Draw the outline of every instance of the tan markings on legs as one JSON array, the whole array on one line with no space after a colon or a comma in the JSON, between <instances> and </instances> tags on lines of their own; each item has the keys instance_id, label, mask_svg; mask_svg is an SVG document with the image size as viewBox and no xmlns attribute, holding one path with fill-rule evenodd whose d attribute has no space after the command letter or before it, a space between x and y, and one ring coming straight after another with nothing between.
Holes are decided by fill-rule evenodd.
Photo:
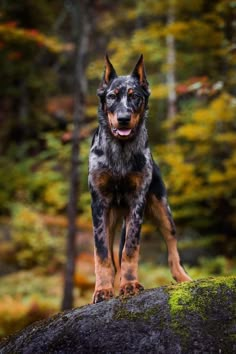
<instances>
[{"instance_id":1,"label":"tan markings on legs","mask_svg":"<svg viewBox=\"0 0 236 354\"><path fill-rule=\"evenodd\" d=\"M125 253L124 250L122 254L121 271L120 292L121 297L122 296L131 296L135 295L139 293L144 289L142 285L138 282L138 268L139 250L139 246L137 246L137 248L134 252L132 257L128 257Z\"/></svg>"},{"instance_id":2,"label":"tan markings on legs","mask_svg":"<svg viewBox=\"0 0 236 354\"><path fill-rule=\"evenodd\" d=\"M173 278L178 282L191 281L191 279L186 273L180 263L180 259L177 247L177 240L175 236L175 226L170 212L168 209L168 205L166 199L159 200L153 195L149 195L147 202L147 213L149 217L151 217L160 229L161 233L165 240L167 246L168 252L168 262Z\"/></svg>"},{"instance_id":3,"label":"tan markings on legs","mask_svg":"<svg viewBox=\"0 0 236 354\"><path fill-rule=\"evenodd\" d=\"M133 253L132 257L127 256L126 252L125 251L125 246L122 253L121 268L121 275L120 286L122 287L125 283L130 282L137 282L138 280L138 268L139 250L140 246L137 246L137 247Z\"/></svg>"},{"instance_id":4,"label":"tan markings on legs","mask_svg":"<svg viewBox=\"0 0 236 354\"><path fill-rule=\"evenodd\" d=\"M97 254L95 249L95 268L96 280L95 289L93 297L93 303L95 303L112 298L114 296L113 283L114 276L114 272L113 268L111 264L111 259L107 258L109 259L106 261L102 261Z\"/></svg>"},{"instance_id":5,"label":"tan markings on legs","mask_svg":"<svg viewBox=\"0 0 236 354\"><path fill-rule=\"evenodd\" d=\"M109 246L111 257L112 262L114 269L115 274L117 270L114 258L114 245L115 233L117 225L119 221L119 217L118 213L116 209L111 209L109 215L108 233L109 235Z\"/></svg>"},{"instance_id":6,"label":"tan markings on legs","mask_svg":"<svg viewBox=\"0 0 236 354\"><path fill-rule=\"evenodd\" d=\"M95 273L96 277L95 290L93 297L93 301L94 303L109 299L114 296L114 289L113 291L114 283L115 269L113 263L113 257L111 249L114 238L114 221L111 217L111 213L110 210L104 218L105 226L105 232L106 234L104 239L106 247L108 251L108 255L106 259L101 259L95 247L94 253L95 259Z\"/></svg>"},{"instance_id":7,"label":"tan markings on legs","mask_svg":"<svg viewBox=\"0 0 236 354\"><path fill-rule=\"evenodd\" d=\"M128 250L127 247L127 238L126 240L122 254L121 265L121 270L120 275L121 273L120 286L120 295L125 296L132 296L139 293L139 292L143 290L143 286L138 282L138 269L139 251L140 247L139 244L133 244L133 246L131 254L127 254ZM126 238L128 234L130 226L130 223L127 219L126 232Z\"/></svg>"}]
</instances>

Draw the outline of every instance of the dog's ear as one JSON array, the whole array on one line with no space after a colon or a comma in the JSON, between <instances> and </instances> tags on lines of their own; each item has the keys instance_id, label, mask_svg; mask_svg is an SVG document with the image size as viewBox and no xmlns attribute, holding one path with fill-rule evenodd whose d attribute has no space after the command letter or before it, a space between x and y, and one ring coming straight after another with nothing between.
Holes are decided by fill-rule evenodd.
<instances>
[{"instance_id":1,"label":"dog's ear","mask_svg":"<svg viewBox=\"0 0 236 354\"><path fill-rule=\"evenodd\" d=\"M108 55L106 53L105 60L105 65L103 77L99 87L97 91L98 96L102 96L105 90L105 89L109 83L111 81L117 77L116 71L115 70L109 59Z\"/></svg>"},{"instance_id":2,"label":"dog's ear","mask_svg":"<svg viewBox=\"0 0 236 354\"><path fill-rule=\"evenodd\" d=\"M109 84L109 82L117 77L117 75L115 70L109 59L108 55L106 53L105 60L105 66L103 79L106 84Z\"/></svg>"},{"instance_id":3,"label":"dog's ear","mask_svg":"<svg viewBox=\"0 0 236 354\"><path fill-rule=\"evenodd\" d=\"M131 74L131 77L137 78L140 84L141 85L145 87L148 91L148 86L149 86L148 82L146 78L146 73L144 64L143 55L141 54Z\"/></svg>"}]
</instances>

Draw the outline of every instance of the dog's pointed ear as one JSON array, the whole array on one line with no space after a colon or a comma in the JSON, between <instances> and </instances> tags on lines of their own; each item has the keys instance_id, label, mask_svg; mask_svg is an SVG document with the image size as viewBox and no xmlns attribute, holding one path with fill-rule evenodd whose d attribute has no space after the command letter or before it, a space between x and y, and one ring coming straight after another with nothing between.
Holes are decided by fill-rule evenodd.
<instances>
[{"instance_id":1,"label":"dog's pointed ear","mask_svg":"<svg viewBox=\"0 0 236 354\"><path fill-rule=\"evenodd\" d=\"M115 70L112 64L109 59L108 55L106 53L105 58L105 64L103 77L101 82L97 91L98 96L102 96L103 95L106 88L110 81L111 81L117 77L116 71Z\"/></svg>"},{"instance_id":2,"label":"dog's pointed ear","mask_svg":"<svg viewBox=\"0 0 236 354\"><path fill-rule=\"evenodd\" d=\"M146 73L144 63L143 55L141 54L131 74L131 77L137 78L140 84L141 85L148 89L149 84L146 78Z\"/></svg>"},{"instance_id":3,"label":"dog's pointed ear","mask_svg":"<svg viewBox=\"0 0 236 354\"><path fill-rule=\"evenodd\" d=\"M104 74L103 79L106 84L109 84L109 82L117 77L116 71L115 70L109 59L108 54L106 54L105 59L105 63Z\"/></svg>"}]
</instances>

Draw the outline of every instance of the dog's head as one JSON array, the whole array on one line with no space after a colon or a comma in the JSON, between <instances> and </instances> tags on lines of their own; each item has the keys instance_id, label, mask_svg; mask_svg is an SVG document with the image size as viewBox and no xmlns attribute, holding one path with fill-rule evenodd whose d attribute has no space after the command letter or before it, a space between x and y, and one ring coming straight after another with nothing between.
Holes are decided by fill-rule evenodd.
<instances>
[{"instance_id":1,"label":"dog's head","mask_svg":"<svg viewBox=\"0 0 236 354\"><path fill-rule=\"evenodd\" d=\"M131 139L136 133L144 117L144 114L147 108L148 98L150 93L146 76L143 58L142 54L130 76L117 76L116 72L108 57L105 58L105 68L103 78L97 92L101 102L101 108L103 111L103 120L101 123L106 126L114 137L118 139L125 140Z\"/></svg>"}]
</instances>

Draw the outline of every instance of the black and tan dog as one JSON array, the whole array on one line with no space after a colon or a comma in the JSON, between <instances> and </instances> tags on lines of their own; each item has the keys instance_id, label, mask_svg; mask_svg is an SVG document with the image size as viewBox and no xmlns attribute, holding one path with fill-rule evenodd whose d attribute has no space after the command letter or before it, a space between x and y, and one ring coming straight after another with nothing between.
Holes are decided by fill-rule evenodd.
<instances>
[{"instance_id":1,"label":"black and tan dog","mask_svg":"<svg viewBox=\"0 0 236 354\"><path fill-rule=\"evenodd\" d=\"M160 230L166 242L168 250L168 260L173 278L178 282L191 280L184 270L180 263L180 258L178 253L175 227L167 201L165 187L162 180L158 166L153 161L149 147L146 126L149 93L149 89L144 67L143 56L140 57L131 75L127 76L118 76L106 55L104 75L97 94L100 98L99 113L99 126L93 138L90 154L89 165L89 185L92 197L92 210L95 245L95 264L96 282L93 300L94 303L109 299L114 296L114 282L115 270L113 254L113 242L116 227L121 218L123 222L120 251L120 265L121 269L120 290L120 295L133 295L138 293L144 288L138 281L138 264L140 241L140 233L144 215L152 219Z\"/></svg>"}]
</instances>

